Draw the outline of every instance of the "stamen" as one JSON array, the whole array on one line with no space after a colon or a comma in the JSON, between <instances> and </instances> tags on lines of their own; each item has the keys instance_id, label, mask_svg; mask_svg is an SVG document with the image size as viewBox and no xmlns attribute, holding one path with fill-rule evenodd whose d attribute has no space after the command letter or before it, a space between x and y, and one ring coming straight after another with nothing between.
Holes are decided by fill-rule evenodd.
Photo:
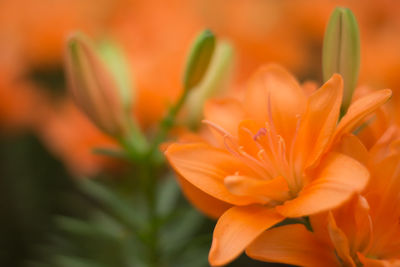
<instances>
[{"instance_id":1,"label":"stamen","mask_svg":"<svg viewBox=\"0 0 400 267\"><path fill-rule=\"evenodd\" d=\"M285 141L279 134L278 136L279 142L278 140L279 146L279 154L283 163L284 163L284 168L287 169L288 167L288 161L286 155L286 146Z\"/></svg>"},{"instance_id":2,"label":"stamen","mask_svg":"<svg viewBox=\"0 0 400 267\"><path fill-rule=\"evenodd\" d=\"M267 104L268 110L268 116L269 122L271 126L271 129L274 135L277 135L276 127L275 127L272 114L271 96L271 95L269 92L268 97L268 106Z\"/></svg>"},{"instance_id":3,"label":"stamen","mask_svg":"<svg viewBox=\"0 0 400 267\"><path fill-rule=\"evenodd\" d=\"M292 142L290 145L290 150L289 159L292 163L294 160L294 149L296 141L298 136L301 120L301 116L302 115L298 114L296 116L296 125L295 132L293 137Z\"/></svg>"},{"instance_id":4,"label":"stamen","mask_svg":"<svg viewBox=\"0 0 400 267\"><path fill-rule=\"evenodd\" d=\"M245 162L246 164L247 165L261 177L268 177L270 176L259 162L248 154L244 152L243 147L239 147L232 138L228 136L224 136L224 144L227 150L234 156Z\"/></svg>"},{"instance_id":5,"label":"stamen","mask_svg":"<svg viewBox=\"0 0 400 267\"><path fill-rule=\"evenodd\" d=\"M259 160L263 163L263 168L273 177L280 175L285 176L289 173L288 168L288 163L286 155L286 145L284 139L279 135L275 136L271 133L270 128L268 122L266 122L266 128L260 128L257 133L253 135L253 139L259 150L257 156ZM260 142L261 137L266 137L268 142L267 144L269 153L265 150L264 145ZM242 127L243 130L250 135L253 133L247 128Z\"/></svg>"},{"instance_id":6,"label":"stamen","mask_svg":"<svg viewBox=\"0 0 400 267\"><path fill-rule=\"evenodd\" d=\"M250 137L252 137L255 142L255 143L259 149L260 150L264 149L262 145L259 143L258 139L262 136L266 134L266 132L265 128L261 128L253 137L253 134L250 129L243 127L242 126L242 130L243 130L247 133L248 133Z\"/></svg>"},{"instance_id":7,"label":"stamen","mask_svg":"<svg viewBox=\"0 0 400 267\"><path fill-rule=\"evenodd\" d=\"M203 123L209 126L213 129L215 130L224 137L227 136L231 137L232 138L234 137L231 134L221 127L213 122L212 122L208 120L202 120L202 124Z\"/></svg>"},{"instance_id":8,"label":"stamen","mask_svg":"<svg viewBox=\"0 0 400 267\"><path fill-rule=\"evenodd\" d=\"M258 158L264 163L263 167L271 174L271 177L273 177L277 176L276 172L273 168L270 162L269 160L268 162L269 157L265 150L261 148L257 154Z\"/></svg>"},{"instance_id":9,"label":"stamen","mask_svg":"<svg viewBox=\"0 0 400 267\"><path fill-rule=\"evenodd\" d=\"M293 180L296 185L296 187L300 187L302 183L303 182L299 181L301 178L297 176L296 166L294 165L295 161L294 157L295 157L294 153L295 148L295 144L296 144L299 132L301 121L301 116L302 115L298 114L296 116L296 126L294 134L292 141L290 145L289 162L289 166L292 182Z\"/></svg>"},{"instance_id":10,"label":"stamen","mask_svg":"<svg viewBox=\"0 0 400 267\"><path fill-rule=\"evenodd\" d=\"M266 177L270 179L271 179L274 177L270 175L273 173L268 173L268 171L266 170L264 165L260 163L260 162L245 151L244 151L243 147L239 147L239 151L243 158L248 160L248 162L252 162L252 164L250 164L257 168L253 169L256 170L260 170L263 175L260 177Z\"/></svg>"},{"instance_id":11,"label":"stamen","mask_svg":"<svg viewBox=\"0 0 400 267\"><path fill-rule=\"evenodd\" d=\"M272 134L271 133L271 129L268 123L266 123L266 134L265 136L267 137L268 143L270 150L273 155L274 160L272 160L276 163L277 156L276 149Z\"/></svg>"},{"instance_id":12,"label":"stamen","mask_svg":"<svg viewBox=\"0 0 400 267\"><path fill-rule=\"evenodd\" d=\"M267 133L265 128L260 128L258 132L253 136L253 140L256 141L257 141L257 139L261 136L265 136L266 134ZM246 128L242 128L246 131L247 131L247 132L252 134L250 130Z\"/></svg>"}]
</instances>

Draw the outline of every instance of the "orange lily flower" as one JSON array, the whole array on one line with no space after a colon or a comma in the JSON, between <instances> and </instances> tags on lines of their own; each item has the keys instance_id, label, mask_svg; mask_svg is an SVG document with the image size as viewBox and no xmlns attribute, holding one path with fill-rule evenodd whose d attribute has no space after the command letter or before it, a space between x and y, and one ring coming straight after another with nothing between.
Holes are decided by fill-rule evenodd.
<instances>
[{"instance_id":1,"label":"orange lily flower","mask_svg":"<svg viewBox=\"0 0 400 267\"><path fill-rule=\"evenodd\" d=\"M346 201L356 192L360 192L368 182L369 172L363 165L354 159L332 149L343 134L352 130L360 120L386 101L391 95L391 90L383 90L367 96L354 103L341 121L337 125L342 96L342 78L336 74L318 90L308 96L295 79L284 69L275 65L267 65L260 69L250 80L244 100L226 99L208 102L205 111L205 120L216 138L208 142L190 142L172 144L166 149L165 154L171 165L182 178L184 191L195 204L207 200L208 206L202 205L200 209L208 209L208 214L220 216L214 231L213 241L209 256L210 265L218 266L226 264L235 258L255 239L266 230L285 219L306 216L334 208Z\"/></svg>"},{"instance_id":2,"label":"orange lily flower","mask_svg":"<svg viewBox=\"0 0 400 267\"><path fill-rule=\"evenodd\" d=\"M400 151L399 147L400 137L399 128L391 127L386 131L369 152L356 137L349 135L343 138L347 153L361 161L369 167L371 174L370 182L362 195L356 196L344 205L328 213L323 213L310 217L314 233L306 230L302 225L289 225L276 228L263 234L248 247L247 252L250 257L261 260L307 266L383 266L400 266L400 227L399 223L400 213L399 203L400 199Z\"/></svg>"}]
</instances>

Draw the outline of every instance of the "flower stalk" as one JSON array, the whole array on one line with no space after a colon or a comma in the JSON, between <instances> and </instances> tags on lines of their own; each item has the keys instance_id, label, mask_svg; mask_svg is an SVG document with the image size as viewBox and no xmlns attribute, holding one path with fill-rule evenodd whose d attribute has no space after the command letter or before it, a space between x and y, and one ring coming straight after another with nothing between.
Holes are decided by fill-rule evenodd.
<instances>
[{"instance_id":1,"label":"flower stalk","mask_svg":"<svg viewBox=\"0 0 400 267\"><path fill-rule=\"evenodd\" d=\"M162 120L160 124L160 128L153 143L153 148L151 152L159 155L158 150L159 144L165 139L168 132L174 125L178 114L186 102L190 91L192 91L203 79L208 69L215 50L215 35L209 30L205 30L200 33L194 42L188 56L183 78L183 92L176 102L168 111L166 115Z\"/></svg>"},{"instance_id":2,"label":"flower stalk","mask_svg":"<svg viewBox=\"0 0 400 267\"><path fill-rule=\"evenodd\" d=\"M75 33L68 41L66 55L66 70L72 96L75 101L80 108L99 129L119 141L132 157L136 159L146 152L147 142L137 125L130 116L131 110L131 101L127 92L129 87L127 83L121 83L122 78L117 79L115 75L116 71L111 71L93 45L89 39L84 35L80 33ZM112 62L113 53L109 51L107 56L108 62ZM116 69L116 64L112 64L112 69Z\"/></svg>"}]
</instances>

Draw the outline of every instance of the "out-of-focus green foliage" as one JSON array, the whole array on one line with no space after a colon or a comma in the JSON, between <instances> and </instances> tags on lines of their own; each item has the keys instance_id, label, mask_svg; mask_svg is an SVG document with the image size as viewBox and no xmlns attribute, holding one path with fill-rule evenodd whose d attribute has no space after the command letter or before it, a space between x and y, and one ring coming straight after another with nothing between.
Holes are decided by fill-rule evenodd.
<instances>
[{"instance_id":1,"label":"out-of-focus green foliage","mask_svg":"<svg viewBox=\"0 0 400 267\"><path fill-rule=\"evenodd\" d=\"M144 203L143 194L134 190L129 194L118 192L118 186L114 184L115 188L110 191L110 185L88 180L78 182L80 189L97 206L85 219L60 216L55 217L56 224L61 231L56 235L52 237L49 244L39 249L42 256L53 255L39 263L45 266L117 266L153 266L148 261L146 243L148 242L149 226L145 221L149 214ZM157 266L207 266L207 252L212 237L208 234L197 235L206 222L204 217L194 210L184 202L173 177L161 181L158 188L159 200L157 204L157 211L159 216L158 229L159 240L158 249L158 261ZM36 262L32 262L29 266L41 266Z\"/></svg>"}]
</instances>

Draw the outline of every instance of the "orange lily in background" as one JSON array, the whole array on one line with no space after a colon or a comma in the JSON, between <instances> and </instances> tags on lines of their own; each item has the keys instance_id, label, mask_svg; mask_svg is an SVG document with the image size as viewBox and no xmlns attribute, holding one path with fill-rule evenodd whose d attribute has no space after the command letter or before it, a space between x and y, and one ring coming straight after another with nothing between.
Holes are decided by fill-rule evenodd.
<instances>
[{"instance_id":1,"label":"orange lily in background","mask_svg":"<svg viewBox=\"0 0 400 267\"><path fill-rule=\"evenodd\" d=\"M109 157L93 153L94 148L101 148L114 149L118 147L115 141L98 130L96 126L91 123L85 115L81 113L71 101L65 100L57 105L57 107L52 107L50 111L46 110L42 111L42 119L36 123L37 131L40 137L42 137L48 148L53 154L58 156L64 163L70 172L77 177L86 176L93 176L105 170L114 170L117 165L116 161ZM49 105L43 109L49 109Z\"/></svg>"},{"instance_id":2,"label":"orange lily in background","mask_svg":"<svg viewBox=\"0 0 400 267\"><path fill-rule=\"evenodd\" d=\"M85 1L75 0L65 0L55 1L47 0L35 1L19 0L11 1L7 0L0 3L0 40L3 42L11 43L20 51L16 51L19 55L23 57L24 64L31 66L37 66L53 67L58 64L62 64L62 55L65 38L71 31L80 29L96 35L102 32L108 21L113 14L115 4L108 0Z\"/></svg>"},{"instance_id":3,"label":"orange lily in background","mask_svg":"<svg viewBox=\"0 0 400 267\"><path fill-rule=\"evenodd\" d=\"M400 266L400 226L399 222L400 214L400 153L399 144L400 130L394 126L388 129L370 150L368 151L356 137L349 135L343 138L347 153L361 161L370 168L371 178L369 184L362 194L354 197L344 205L328 213L323 213L310 217L313 232L308 231L301 225L289 225L276 228L264 233L251 244L246 251L249 256L259 260L307 266L358 266L362 265L367 267L388 266Z\"/></svg>"},{"instance_id":4,"label":"orange lily in background","mask_svg":"<svg viewBox=\"0 0 400 267\"><path fill-rule=\"evenodd\" d=\"M304 70L309 68L308 64L313 62L309 62L308 51L309 44L302 35L301 27L293 24L294 20L291 13L294 8L302 8L302 4L295 7L290 4L294 1L286 1L232 0L227 6L225 1L221 0L203 0L199 1L194 1L198 11L198 16L204 20L218 35L225 36L234 44L238 57L237 72L234 78L241 83L264 62L272 61L279 62L298 74L305 75Z\"/></svg>"},{"instance_id":5,"label":"orange lily in background","mask_svg":"<svg viewBox=\"0 0 400 267\"><path fill-rule=\"evenodd\" d=\"M321 80L321 44L328 19L333 9L338 6L347 7L353 11L359 24L362 50L361 54L362 62L360 70L360 82L369 84L377 88L393 88L393 101L400 104L400 96L397 96L397 89L400 85L399 73L400 69L400 52L398 54L400 25L399 15L400 5L398 0L373 0L365 2L346 0L333 1L327 0L288 0L284 1L264 0L232 0L228 7L223 0L202 0L195 1L200 18L219 35L227 37L234 45L238 55L238 70L235 76L236 81L241 83L265 61L276 61L284 65L301 80L305 77ZM379 51L379 53L371 53L371 51Z\"/></svg>"},{"instance_id":6,"label":"orange lily in background","mask_svg":"<svg viewBox=\"0 0 400 267\"><path fill-rule=\"evenodd\" d=\"M331 1L251 1L235 0L228 7L221 1L188 1L176 0L165 3L159 0L145 1L126 0L112 1L107 0L95 1L48 1L5 0L0 3L0 42L12 44L19 56L23 58L24 71L5 75L22 76L28 84L33 82L25 75L30 73L32 67L50 67L59 66L61 62L61 53L66 35L72 30L80 29L94 37L109 34L117 39L128 53L137 88L137 99L134 112L142 127L150 130L162 115L169 103L176 98L181 90L180 78L187 47L196 31L207 26L219 35L230 39L238 53L238 67L235 75L237 84L241 84L249 74L263 62L271 60L282 62L301 77L318 77L320 66L320 41L323 35L326 21L332 9L338 3ZM359 19L363 47L373 47L362 51L378 50L383 53L363 53L363 63L361 71L361 81L367 77L374 82L374 86L395 88L399 84L396 74L398 61L393 51L397 51L399 41L391 33L399 29L397 12L399 5L394 1L373 1L361 4L350 1L341 1L340 3L353 9ZM3 124L11 124L16 120L30 125L32 119L42 120L40 118L31 118L38 105L30 99L36 99L37 85L27 94L21 97L14 93L15 83L6 83L2 88L2 98L8 100L1 106L4 117ZM57 104L51 99L47 101L58 115ZM71 121L71 126L64 131L76 131L75 123ZM53 144L44 137L43 140L51 150ZM393 98L398 99L396 91ZM18 105L24 101L27 105Z\"/></svg>"},{"instance_id":7,"label":"orange lily in background","mask_svg":"<svg viewBox=\"0 0 400 267\"><path fill-rule=\"evenodd\" d=\"M196 206L199 198L211 204L206 207L202 205L200 209L208 209L207 214L217 215L223 211L215 227L212 245L209 256L210 263L216 266L226 264L235 258L255 239L266 230L285 219L306 216L334 208L351 198L353 194L362 190L368 182L369 172L361 163L346 155L333 150L342 135L354 129L362 119L386 101L391 95L391 90L382 90L366 96L353 103L341 121L337 125L342 96L342 78L336 74L318 90L308 96L293 76L281 67L274 65L268 65L261 68L250 80L243 101L232 99L209 101L205 110L205 123L209 125L214 137L211 141L177 143L170 145L164 153L171 165L184 181L183 185L185 192ZM225 211L221 208L221 203L226 203L225 208L233 206ZM211 203L216 203L217 211Z\"/></svg>"},{"instance_id":8,"label":"orange lily in background","mask_svg":"<svg viewBox=\"0 0 400 267\"><path fill-rule=\"evenodd\" d=\"M74 174L92 175L103 168L103 160L98 160L99 156L89 156L95 147L110 147L110 141L77 111L71 111L75 108L69 104L69 100L57 99L43 92L42 87L30 79L30 73L37 68L47 70L61 66L66 37L73 31L81 30L97 39L105 36L115 38L126 51L135 83L136 101L132 112L144 129L151 129L156 121L160 119L168 106L181 92L181 76L187 50L195 32L203 28L194 18L190 3L177 0L166 3L159 1L135 1L127 0L111 1L107 0L95 1L27 1L23 0L11 1L7 0L0 3L0 39L2 44L9 44L13 49L12 54L20 58L21 70L11 73L7 69L14 63L10 60L4 63L5 78L0 83L0 93L6 101L1 105L0 114L4 128L18 120L18 124L23 123L32 127L46 145L57 157L61 158ZM18 93L21 82L32 88L28 95ZM37 95L44 97L39 106L34 100ZM63 135L63 141L59 140L59 135ZM78 157L82 159L78 164Z\"/></svg>"},{"instance_id":9,"label":"orange lily in background","mask_svg":"<svg viewBox=\"0 0 400 267\"><path fill-rule=\"evenodd\" d=\"M24 0L10 1L0 1L0 59L0 73L2 77L0 83L0 116L1 130L8 131L15 128L34 131L44 143L57 157L61 158L74 174L94 174L94 170L99 170L103 160L98 160L99 156L90 155L93 147L107 147L110 141L103 141L107 138L91 125L88 121L75 111L71 111L73 107L64 108L64 100L56 99L45 91L42 86L30 78L36 70L53 72L53 68L61 68L65 38L71 31L79 28L96 35L103 32L103 29L113 13L114 4L107 0L93 1L63 1L28 1Z\"/></svg>"},{"instance_id":10,"label":"orange lily in background","mask_svg":"<svg viewBox=\"0 0 400 267\"><path fill-rule=\"evenodd\" d=\"M11 54L7 54L5 47L0 44L0 126L1 131L9 133L15 133L15 131L26 130L26 128L32 127L37 115L32 111L38 106L43 103L45 98L43 94L38 93L35 88L31 83L24 81L21 72L23 68L18 60Z\"/></svg>"},{"instance_id":11,"label":"orange lily in background","mask_svg":"<svg viewBox=\"0 0 400 267\"><path fill-rule=\"evenodd\" d=\"M181 80L188 49L196 33L205 28L207 24L199 22L196 16L196 11L191 1L173 0L167 2L158 0L140 1L125 0L120 2L117 12L110 28L110 32L124 49L131 67L137 96L134 107L134 115L144 129L151 129L157 121L161 119L168 107L179 95L183 89Z\"/></svg>"}]
</instances>

